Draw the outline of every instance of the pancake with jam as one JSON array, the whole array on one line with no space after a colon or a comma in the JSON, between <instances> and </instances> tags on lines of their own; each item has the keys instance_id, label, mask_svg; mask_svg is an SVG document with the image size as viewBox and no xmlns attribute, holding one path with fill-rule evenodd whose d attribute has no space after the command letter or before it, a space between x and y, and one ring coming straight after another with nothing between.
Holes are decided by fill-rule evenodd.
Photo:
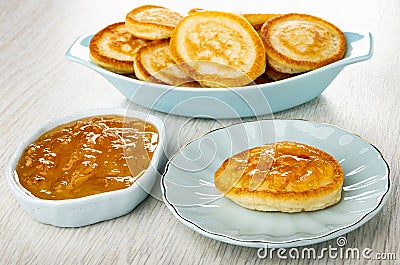
<instances>
[{"instance_id":1,"label":"pancake with jam","mask_svg":"<svg viewBox=\"0 0 400 265\"><path fill-rule=\"evenodd\" d=\"M341 166L331 155L317 148L304 144L287 141L267 144L241 152L225 160L215 173L214 182L217 189L234 202L242 206L253 210L264 211L297 212L319 210L338 203L341 198L341 193L344 176Z\"/></svg>"},{"instance_id":2,"label":"pancake with jam","mask_svg":"<svg viewBox=\"0 0 400 265\"><path fill-rule=\"evenodd\" d=\"M166 39L170 37L175 27L183 17L182 15L174 11L160 6L150 5L143 5L145 6L140 6L134 9L127 14L125 19L127 28L130 33L137 37L150 40Z\"/></svg>"},{"instance_id":3,"label":"pancake with jam","mask_svg":"<svg viewBox=\"0 0 400 265\"><path fill-rule=\"evenodd\" d=\"M89 47L91 60L96 64L106 69L116 73L125 74L129 74L134 73L134 55L137 50L148 43L149 41L138 38L129 33L126 29L124 22L119 22L106 27L92 37Z\"/></svg>"},{"instance_id":4,"label":"pancake with jam","mask_svg":"<svg viewBox=\"0 0 400 265\"><path fill-rule=\"evenodd\" d=\"M263 41L266 51L268 63L274 69L279 72L292 74L306 72L329 64L339 60L344 56L346 48L346 41L344 33L334 25L329 22L314 16L303 14L290 13L273 17L267 20L263 25L261 29L260 35Z\"/></svg>"}]
</instances>

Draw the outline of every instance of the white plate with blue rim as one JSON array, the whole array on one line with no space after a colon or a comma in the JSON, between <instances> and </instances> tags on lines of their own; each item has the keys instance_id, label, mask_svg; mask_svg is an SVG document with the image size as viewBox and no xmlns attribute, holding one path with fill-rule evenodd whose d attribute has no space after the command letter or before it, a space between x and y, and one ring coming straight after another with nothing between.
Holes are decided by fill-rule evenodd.
<instances>
[{"instance_id":1,"label":"white plate with blue rim","mask_svg":"<svg viewBox=\"0 0 400 265\"><path fill-rule=\"evenodd\" d=\"M379 212L389 197L391 186L390 168L378 149L355 134L332 125L300 120L262 120L242 123L214 130L184 146L169 162L161 181L164 202L177 219L198 233L223 242L242 246L264 248L297 247L322 242L345 234L363 225ZM319 148L332 155L340 164L345 174L341 201L337 204L322 210L298 213L258 212L241 207L223 196L214 186L214 173L224 160L241 151L267 143L284 140L299 142Z\"/></svg>"}]
</instances>

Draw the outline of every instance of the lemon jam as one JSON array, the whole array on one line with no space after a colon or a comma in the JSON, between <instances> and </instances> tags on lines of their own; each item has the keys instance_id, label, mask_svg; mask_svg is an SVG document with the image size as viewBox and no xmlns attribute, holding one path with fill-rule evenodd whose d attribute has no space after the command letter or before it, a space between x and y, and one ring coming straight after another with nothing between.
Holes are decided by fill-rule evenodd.
<instances>
[{"instance_id":1,"label":"lemon jam","mask_svg":"<svg viewBox=\"0 0 400 265\"><path fill-rule=\"evenodd\" d=\"M129 118L117 115L106 115L102 116L83 118L57 127L45 133L25 149L16 167L16 174L21 185L32 195L41 199L58 200L78 198L105 192L127 188L133 184L145 171L148 167L158 143L159 138L157 129L153 124L134 118Z\"/></svg>"}]
</instances>

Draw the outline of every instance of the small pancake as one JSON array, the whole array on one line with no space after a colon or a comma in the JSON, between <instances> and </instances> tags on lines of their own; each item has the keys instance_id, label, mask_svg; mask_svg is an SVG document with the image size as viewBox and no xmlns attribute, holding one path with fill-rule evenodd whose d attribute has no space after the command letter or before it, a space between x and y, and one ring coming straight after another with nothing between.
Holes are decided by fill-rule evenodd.
<instances>
[{"instance_id":1,"label":"small pancake","mask_svg":"<svg viewBox=\"0 0 400 265\"><path fill-rule=\"evenodd\" d=\"M137 52L135 56L135 72L137 77L141 80L167 84L176 86L194 81L189 77L176 65L175 61L171 58L169 46L169 39L164 40L159 40L153 41L145 46L141 47Z\"/></svg>"},{"instance_id":2,"label":"small pancake","mask_svg":"<svg viewBox=\"0 0 400 265\"><path fill-rule=\"evenodd\" d=\"M189 10L188 13L189 15L194 13L206 11L206 9L198 8L193 8Z\"/></svg>"},{"instance_id":3,"label":"small pancake","mask_svg":"<svg viewBox=\"0 0 400 265\"><path fill-rule=\"evenodd\" d=\"M178 87L182 87L197 88L202 88L202 86L196 81L191 81L189 82L188 82L177 85Z\"/></svg>"},{"instance_id":4,"label":"small pancake","mask_svg":"<svg viewBox=\"0 0 400 265\"><path fill-rule=\"evenodd\" d=\"M269 14L255 13L253 14L240 14L245 18L246 18L249 22L255 29L258 33L260 31L263 24L268 20L278 15L279 14Z\"/></svg>"},{"instance_id":5,"label":"small pancake","mask_svg":"<svg viewBox=\"0 0 400 265\"><path fill-rule=\"evenodd\" d=\"M92 37L89 47L91 60L96 64L110 71L122 74L129 74L134 73L134 55L137 50L148 43L148 41L135 37L126 30L124 22L119 22L106 27Z\"/></svg>"},{"instance_id":6,"label":"small pancake","mask_svg":"<svg viewBox=\"0 0 400 265\"><path fill-rule=\"evenodd\" d=\"M294 76L297 74L291 74L279 72L274 69L269 65L267 63L266 73L265 71L266 76L274 81L277 81L289 78Z\"/></svg>"},{"instance_id":7,"label":"small pancake","mask_svg":"<svg viewBox=\"0 0 400 265\"><path fill-rule=\"evenodd\" d=\"M237 13L243 16L254 28L257 32L259 32L263 24L269 19L278 15L279 14L264 14L260 13L248 14L243 14ZM189 15L197 12L202 12L207 10L200 8L194 8L188 11L188 13Z\"/></svg>"},{"instance_id":8,"label":"small pancake","mask_svg":"<svg viewBox=\"0 0 400 265\"><path fill-rule=\"evenodd\" d=\"M260 85L273 82L273 81L275 81L270 78L265 74L264 74L260 76L251 83L247 85Z\"/></svg>"},{"instance_id":9,"label":"small pancake","mask_svg":"<svg viewBox=\"0 0 400 265\"><path fill-rule=\"evenodd\" d=\"M196 80L202 85L214 87L229 87L242 86L248 84L262 74L265 70L265 50L262 41L257 33L248 21L239 15L230 13L215 11L204 11L193 13L180 21L172 35L170 45L171 54L174 59L187 74Z\"/></svg>"},{"instance_id":10,"label":"small pancake","mask_svg":"<svg viewBox=\"0 0 400 265\"><path fill-rule=\"evenodd\" d=\"M225 160L215 173L214 178L215 187L227 197L237 204L250 209L261 211L272 211L291 212L312 211L322 209L335 204L340 201L344 176L341 166L332 156L317 148L304 144L287 141L268 144L243 151Z\"/></svg>"},{"instance_id":11,"label":"small pancake","mask_svg":"<svg viewBox=\"0 0 400 265\"><path fill-rule=\"evenodd\" d=\"M320 18L311 15L291 13L274 17L270 19L262 26L260 34L265 46L268 62L276 71L289 74L305 72L324 66L339 60L344 56L346 48L346 40L343 32L334 25Z\"/></svg>"},{"instance_id":12,"label":"small pancake","mask_svg":"<svg viewBox=\"0 0 400 265\"><path fill-rule=\"evenodd\" d=\"M126 15L126 26L129 32L133 35L140 38L151 40L166 39L170 37L175 27L178 23L183 17L182 15L176 12L166 8L158 6L152 5L146 5L135 8Z\"/></svg>"}]
</instances>

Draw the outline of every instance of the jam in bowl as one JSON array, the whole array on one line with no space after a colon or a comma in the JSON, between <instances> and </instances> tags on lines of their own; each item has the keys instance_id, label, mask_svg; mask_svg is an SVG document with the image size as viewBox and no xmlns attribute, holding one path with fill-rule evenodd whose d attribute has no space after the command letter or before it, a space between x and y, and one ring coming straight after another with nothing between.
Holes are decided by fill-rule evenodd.
<instances>
[{"instance_id":1,"label":"jam in bowl","mask_svg":"<svg viewBox=\"0 0 400 265\"><path fill-rule=\"evenodd\" d=\"M164 162L163 146L164 132L164 126L161 120L151 115L138 112L128 112L124 109L98 109L78 113L52 121L31 135L18 149L12 161L7 169L7 178L11 188L21 205L35 218L39 221L57 226L70 227L82 226L117 217L132 211L140 202L144 200L152 188Z\"/></svg>"}]
</instances>

